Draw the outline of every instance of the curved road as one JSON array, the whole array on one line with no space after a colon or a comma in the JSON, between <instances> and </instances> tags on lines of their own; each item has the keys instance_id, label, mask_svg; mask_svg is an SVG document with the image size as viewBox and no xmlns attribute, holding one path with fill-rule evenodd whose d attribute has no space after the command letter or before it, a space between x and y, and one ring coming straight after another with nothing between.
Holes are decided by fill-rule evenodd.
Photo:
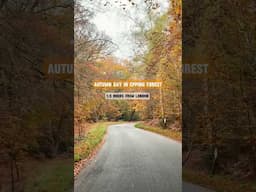
<instances>
[{"instance_id":1,"label":"curved road","mask_svg":"<svg viewBox=\"0 0 256 192\"><path fill-rule=\"evenodd\" d=\"M181 174L182 170L181 159L181 144L154 133L135 128L133 123L127 124L113 125L108 128L108 132L105 144L94 159L87 168L81 171L75 183L75 192L182 192L182 187Z\"/></svg>"}]
</instances>

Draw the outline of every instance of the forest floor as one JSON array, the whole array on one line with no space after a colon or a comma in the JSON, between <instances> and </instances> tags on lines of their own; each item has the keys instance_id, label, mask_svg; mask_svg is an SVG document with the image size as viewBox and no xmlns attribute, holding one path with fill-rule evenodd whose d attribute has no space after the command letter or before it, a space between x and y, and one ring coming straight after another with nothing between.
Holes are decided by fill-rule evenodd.
<instances>
[{"instance_id":1,"label":"forest floor","mask_svg":"<svg viewBox=\"0 0 256 192\"><path fill-rule=\"evenodd\" d=\"M192 168L184 168L183 166L183 176L182 174L183 181L188 182L213 189L213 190L223 192L255 192L256 190L256 185L255 180L248 181L243 181L240 179L231 179L230 177L223 175L217 175L212 176L208 174L201 171L201 172L197 170L193 170Z\"/></svg>"},{"instance_id":2,"label":"forest floor","mask_svg":"<svg viewBox=\"0 0 256 192\"><path fill-rule=\"evenodd\" d=\"M155 126L150 125L146 122L140 122L135 125L136 128L140 128L148 131L154 132L167 137L171 139L173 139L180 142L182 141L182 132L180 131L169 129L164 129L158 126L153 125Z\"/></svg>"},{"instance_id":3,"label":"forest floor","mask_svg":"<svg viewBox=\"0 0 256 192\"><path fill-rule=\"evenodd\" d=\"M64 155L51 159L41 158L39 159L24 157L21 160L20 158L18 163L19 169L19 180L15 171L14 180L15 178L14 185L14 190L17 191L61 191L70 191L73 187L73 158L67 157L70 155ZM11 191L11 178L9 162L2 162L0 169L1 176L0 185L0 191Z\"/></svg>"},{"instance_id":4,"label":"forest floor","mask_svg":"<svg viewBox=\"0 0 256 192\"><path fill-rule=\"evenodd\" d=\"M28 177L24 185L24 191L69 191L72 189L73 185L73 159L71 158L57 158L55 159L50 159L38 161L29 161L27 166L25 166L26 172L28 173L27 177ZM30 168L32 167L33 169Z\"/></svg>"}]
</instances>

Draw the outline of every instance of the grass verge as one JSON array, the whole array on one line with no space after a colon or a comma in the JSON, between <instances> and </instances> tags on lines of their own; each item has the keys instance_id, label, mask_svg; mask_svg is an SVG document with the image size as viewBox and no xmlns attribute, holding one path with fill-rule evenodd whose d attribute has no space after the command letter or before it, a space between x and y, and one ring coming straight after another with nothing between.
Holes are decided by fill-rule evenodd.
<instances>
[{"instance_id":1,"label":"grass verge","mask_svg":"<svg viewBox=\"0 0 256 192\"><path fill-rule=\"evenodd\" d=\"M29 178L25 184L24 189L25 192L29 192L33 191L44 192L50 191L61 192L68 192L72 190L73 188L73 159L55 159L53 160L45 160L41 162L36 163L36 166L32 166L34 167L32 174Z\"/></svg>"},{"instance_id":2,"label":"grass verge","mask_svg":"<svg viewBox=\"0 0 256 192\"><path fill-rule=\"evenodd\" d=\"M77 162L88 157L102 140L107 130L107 128L109 125L121 123L122 122L101 122L93 124L89 131L86 135L84 139L75 144L74 149L74 161Z\"/></svg>"},{"instance_id":3,"label":"grass verge","mask_svg":"<svg viewBox=\"0 0 256 192\"><path fill-rule=\"evenodd\" d=\"M168 129L162 129L164 128L150 126L143 123L138 123L134 126L137 128L139 128L153 132L154 132L167 137L181 142L182 138L182 133L179 131L175 131Z\"/></svg>"},{"instance_id":4,"label":"grass verge","mask_svg":"<svg viewBox=\"0 0 256 192\"><path fill-rule=\"evenodd\" d=\"M75 145L74 154L74 160L75 162L79 161L88 157L89 155L93 150L102 140L106 132L106 131L108 124L109 123L98 123L94 124L84 139Z\"/></svg>"},{"instance_id":5,"label":"grass verge","mask_svg":"<svg viewBox=\"0 0 256 192\"><path fill-rule=\"evenodd\" d=\"M204 187L210 188L216 191L217 192L255 192L256 190L256 183L252 181L248 182L249 181L244 182L240 180L236 181L229 178L225 176L220 175L216 175L212 176L206 174L193 171L194 170L183 169L183 180L192 183L197 184Z\"/></svg>"}]
</instances>

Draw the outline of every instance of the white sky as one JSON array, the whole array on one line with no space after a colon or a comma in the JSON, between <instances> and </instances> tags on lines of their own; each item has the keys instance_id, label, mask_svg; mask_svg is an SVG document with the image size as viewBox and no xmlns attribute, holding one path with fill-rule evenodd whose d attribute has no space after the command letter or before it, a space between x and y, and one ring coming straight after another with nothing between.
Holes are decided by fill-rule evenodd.
<instances>
[{"instance_id":1,"label":"white sky","mask_svg":"<svg viewBox=\"0 0 256 192\"><path fill-rule=\"evenodd\" d=\"M132 35L136 30L136 22L138 23L142 22L145 23L149 23L147 18L146 7L144 0L132 0L136 4L132 6L130 1L128 0L81 0L83 5L88 9L94 12L94 17L92 21L96 26L99 30L103 32L110 37L113 42L118 46L118 49L113 53L117 58L122 59L131 59L133 56L136 48L135 41ZM155 14L161 14L167 11L169 4L169 0L155 0L155 2L158 2L160 6L157 10ZM107 1L110 2L106 4ZM125 7L125 10L122 8ZM126 6L123 5L126 4Z\"/></svg>"}]
</instances>

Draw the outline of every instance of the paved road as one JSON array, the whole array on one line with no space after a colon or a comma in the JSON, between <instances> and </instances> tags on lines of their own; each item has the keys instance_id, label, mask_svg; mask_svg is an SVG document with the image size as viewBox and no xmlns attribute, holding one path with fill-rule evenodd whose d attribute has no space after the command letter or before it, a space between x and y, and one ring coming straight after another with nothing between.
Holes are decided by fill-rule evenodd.
<instances>
[{"instance_id":1,"label":"paved road","mask_svg":"<svg viewBox=\"0 0 256 192\"><path fill-rule=\"evenodd\" d=\"M123 124L119 125L113 125L109 127L106 142L101 149L95 159L86 169L82 170L75 183L75 192L181 192L181 145L177 142L153 133L145 131L140 129L134 128L133 124Z\"/></svg>"},{"instance_id":2,"label":"paved road","mask_svg":"<svg viewBox=\"0 0 256 192\"><path fill-rule=\"evenodd\" d=\"M198 186L190 183L184 182L183 183L183 192L214 192L214 191Z\"/></svg>"},{"instance_id":3,"label":"paved road","mask_svg":"<svg viewBox=\"0 0 256 192\"><path fill-rule=\"evenodd\" d=\"M118 125L113 125L109 127L106 142L93 161L86 169L82 170L75 182L75 192L182 192L213 192L211 191L189 183L183 183L183 191L182 189L181 172L182 168L181 161L181 144L159 135L139 129L135 128L133 124L122 124Z\"/></svg>"}]
</instances>

